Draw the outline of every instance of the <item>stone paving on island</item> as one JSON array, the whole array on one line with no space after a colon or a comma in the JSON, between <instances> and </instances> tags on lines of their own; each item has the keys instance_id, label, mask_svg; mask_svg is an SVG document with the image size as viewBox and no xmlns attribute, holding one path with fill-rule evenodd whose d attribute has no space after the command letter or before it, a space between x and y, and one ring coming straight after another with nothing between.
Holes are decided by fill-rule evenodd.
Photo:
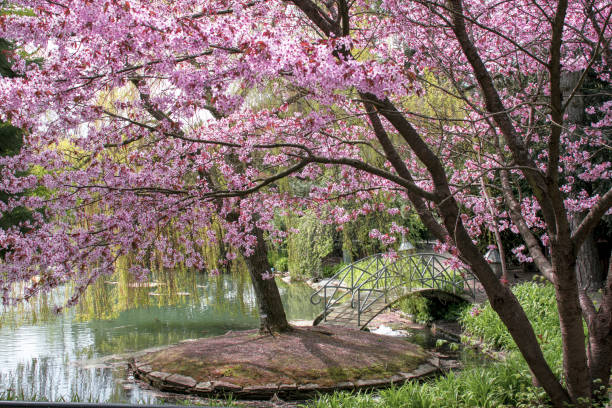
<instances>
[{"instance_id":1,"label":"stone paving on island","mask_svg":"<svg viewBox=\"0 0 612 408\"><path fill-rule=\"evenodd\" d=\"M128 363L135 377L163 391L210 397L230 394L240 399L266 399L276 395L284 399L299 399L311 397L318 392L331 392L337 390L369 389L380 388L435 374L439 369L439 360L419 347L404 340L346 328L319 326L315 327L295 327L292 332L273 335L261 335L256 331L231 332L223 336L186 341L162 350L143 355Z\"/></svg>"}]
</instances>

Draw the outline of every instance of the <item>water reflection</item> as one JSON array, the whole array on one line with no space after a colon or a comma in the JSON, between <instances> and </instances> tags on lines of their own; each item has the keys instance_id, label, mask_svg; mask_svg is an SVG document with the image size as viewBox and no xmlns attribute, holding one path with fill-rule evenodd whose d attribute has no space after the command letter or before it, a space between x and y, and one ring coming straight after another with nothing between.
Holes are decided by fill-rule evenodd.
<instances>
[{"instance_id":1,"label":"water reflection","mask_svg":"<svg viewBox=\"0 0 612 408\"><path fill-rule=\"evenodd\" d=\"M237 273L213 277L185 271L154 275L148 284L134 282L120 272L107 281L97 282L77 307L57 316L50 312L54 304L61 304L71 290L65 287L14 309L4 309L0 313L0 394L10 389L28 399L47 398L51 400L72 400L76 395L82 400L117 402L156 402L155 393L126 380L125 363L122 359L112 360L108 356L171 344L185 339L223 334L229 330L240 330L258 327L258 314L253 290L247 273ZM279 286L289 319L313 319L320 309L309 303L311 289L304 285L286 285L279 280Z\"/></svg>"}]
</instances>

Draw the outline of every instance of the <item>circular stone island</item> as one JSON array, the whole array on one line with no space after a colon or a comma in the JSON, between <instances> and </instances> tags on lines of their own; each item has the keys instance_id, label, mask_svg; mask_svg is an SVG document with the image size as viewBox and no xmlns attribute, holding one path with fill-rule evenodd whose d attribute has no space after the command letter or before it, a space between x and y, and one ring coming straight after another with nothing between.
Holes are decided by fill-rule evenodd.
<instances>
[{"instance_id":1,"label":"circular stone island","mask_svg":"<svg viewBox=\"0 0 612 408\"><path fill-rule=\"evenodd\" d=\"M337 390L371 389L384 387L435 374L438 370L437 364L422 348L403 339L334 326L318 326L314 327L294 327L292 332L270 335L261 335L257 330L234 332L221 336L184 341L159 351L149 353L128 362L135 377L163 391L191 394L206 397L216 397L229 394L242 399L263 399L271 397L275 394L284 399L300 399L307 398L318 392L329 392Z\"/></svg>"}]
</instances>

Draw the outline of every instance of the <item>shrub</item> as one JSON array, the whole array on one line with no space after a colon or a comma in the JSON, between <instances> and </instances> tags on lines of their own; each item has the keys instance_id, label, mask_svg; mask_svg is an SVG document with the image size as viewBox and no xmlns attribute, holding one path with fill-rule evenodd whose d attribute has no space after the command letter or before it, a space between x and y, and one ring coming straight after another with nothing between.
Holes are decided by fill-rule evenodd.
<instances>
[{"instance_id":1,"label":"shrub","mask_svg":"<svg viewBox=\"0 0 612 408\"><path fill-rule=\"evenodd\" d=\"M538 338L547 361L558 376L562 368L562 346L554 288L551 283L528 282L514 286L513 292L524 309L531 323ZM488 302L483 305L466 308L461 315L460 319L466 332L473 336L477 337L491 347L504 350L517 350L517 347L503 324Z\"/></svg>"},{"instance_id":2,"label":"shrub","mask_svg":"<svg viewBox=\"0 0 612 408\"><path fill-rule=\"evenodd\" d=\"M275 271L280 272L286 272L288 269L288 259L285 255L276 259L273 265Z\"/></svg>"}]
</instances>

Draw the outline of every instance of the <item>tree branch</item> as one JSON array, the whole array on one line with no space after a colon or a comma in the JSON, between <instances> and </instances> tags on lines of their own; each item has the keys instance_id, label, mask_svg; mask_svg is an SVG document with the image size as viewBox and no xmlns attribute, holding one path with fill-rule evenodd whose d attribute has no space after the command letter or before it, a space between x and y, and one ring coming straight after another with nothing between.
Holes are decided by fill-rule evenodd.
<instances>
[{"instance_id":1,"label":"tree branch","mask_svg":"<svg viewBox=\"0 0 612 408\"><path fill-rule=\"evenodd\" d=\"M612 206L612 188L606 192L589 211L571 237L572 243L577 253L587 236L597 224L603 216Z\"/></svg>"},{"instance_id":2,"label":"tree branch","mask_svg":"<svg viewBox=\"0 0 612 408\"><path fill-rule=\"evenodd\" d=\"M449 0L451 7L450 11L453 23L452 29L472 69L481 89L487 111L492 114L494 121L501 131L516 163L527 168L537 169L538 167L530 157L526 147L518 135L496 89L492 79L476 48L470 38L466 30L463 13L463 8L461 0ZM544 218L549 226L556 231L556 219L549 197L548 186L542 172L537 170L523 172L540 204Z\"/></svg>"}]
</instances>

